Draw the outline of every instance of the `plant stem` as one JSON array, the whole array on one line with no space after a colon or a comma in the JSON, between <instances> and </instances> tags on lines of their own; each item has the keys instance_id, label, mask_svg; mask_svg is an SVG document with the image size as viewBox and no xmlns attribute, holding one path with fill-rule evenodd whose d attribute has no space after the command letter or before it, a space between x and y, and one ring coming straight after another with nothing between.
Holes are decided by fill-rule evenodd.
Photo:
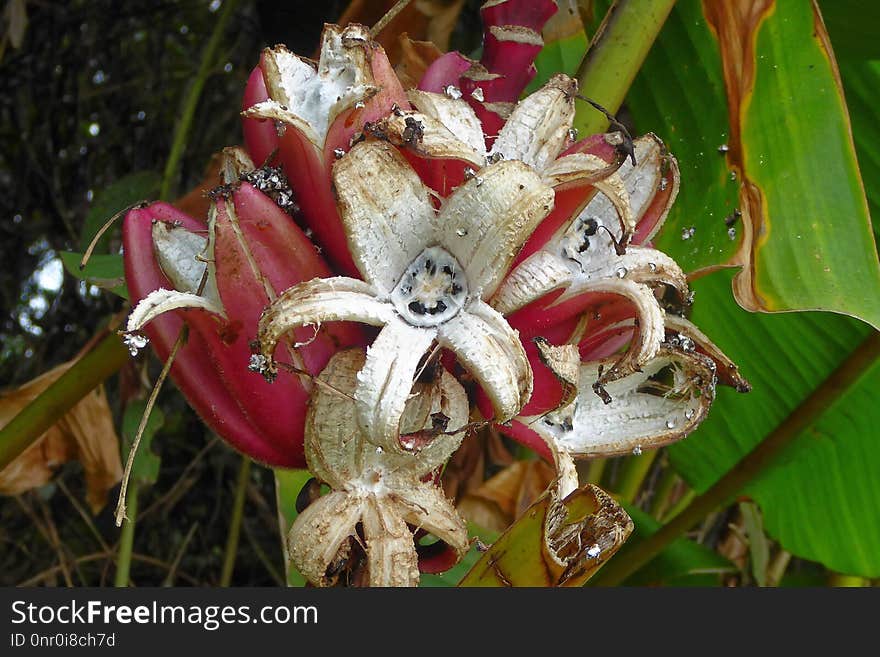
<instances>
[{"instance_id":1,"label":"plant stem","mask_svg":"<svg viewBox=\"0 0 880 657\"><path fill-rule=\"evenodd\" d=\"M675 517L693 501L696 496L696 492L692 489L688 488L682 495L663 515L660 519L666 521Z\"/></svg>"},{"instance_id":2,"label":"plant stem","mask_svg":"<svg viewBox=\"0 0 880 657\"><path fill-rule=\"evenodd\" d=\"M651 536L631 547L626 560L611 560L590 583L594 585L608 586L617 585L650 561L664 548L715 509L727 502L747 484L760 474L808 427L841 397L874 363L880 355L880 333L874 332L866 339L779 425L736 465L704 493L695 497L691 503Z\"/></svg>"},{"instance_id":3,"label":"plant stem","mask_svg":"<svg viewBox=\"0 0 880 657\"><path fill-rule=\"evenodd\" d=\"M680 478L673 468L666 461L662 469L662 473L658 482L649 507L650 514L656 519L660 520L668 507L673 492Z\"/></svg>"},{"instance_id":4,"label":"plant stem","mask_svg":"<svg viewBox=\"0 0 880 657\"><path fill-rule=\"evenodd\" d=\"M114 587L128 587L130 577L130 567L132 559L134 537L138 503L138 484L136 480L132 480L129 485L127 494L126 507L130 515L122 528L116 561L117 565L114 581Z\"/></svg>"},{"instance_id":5,"label":"plant stem","mask_svg":"<svg viewBox=\"0 0 880 657\"><path fill-rule=\"evenodd\" d=\"M837 573L832 573L829 577L828 582L829 586L836 587L844 587L848 588L855 587L864 587L871 586L868 579L857 576L846 575Z\"/></svg>"},{"instance_id":6,"label":"plant stem","mask_svg":"<svg viewBox=\"0 0 880 657\"><path fill-rule=\"evenodd\" d=\"M587 469L587 474L586 478L588 483L599 485L605 470L608 460L604 458L599 458L589 461Z\"/></svg>"},{"instance_id":7,"label":"plant stem","mask_svg":"<svg viewBox=\"0 0 880 657\"><path fill-rule=\"evenodd\" d=\"M618 488L618 494L620 499L624 502L631 504L633 503L658 454L658 450L653 450L645 454L628 457L624 462L621 470L620 481Z\"/></svg>"},{"instance_id":8,"label":"plant stem","mask_svg":"<svg viewBox=\"0 0 880 657\"><path fill-rule=\"evenodd\" d=\"M6 425L0 431L0 471L10 463L93 389L121 368L130 356L118 335L111 333L101 341L21 411Z\"/></svg>"},{"instance_id":9,"label":"plant stem","mask_svg":"<svg viewBox=\"0 0 880 657\"><path fill-rule=\"evenodd\" d=\"M611 7L594 35L577 74L581 94L600 104L613 114L619 109L634 79L676 0L617 0ZM574 125L583 136L604 131L608 125L607 119L599 112L589 109L577 113Z\"/></svg>"},{"instance_id":10,"label":"plant stem","mask_svg":"<svg viewBox=\"0 0 880 657\"><path fill-rule=\"evenodd\" d=\"M170 153L164 171L159 195L161 199L169 199L179 171L181 161L189 133L204 86L213 66L216 52L228 22L239 0L226 0L210 38L203 51L199 67L181 107L180 117L176 124Z\"/></svg>"},{"instance_id":11,"label":"plant stem","mask_svg":"<svg viewBox=\"0 0 880 657\"><path fill-rule=\"evenodd\" d=\"M791 553L783 549L779 550L772 560L767 572L767 585L775 587L779 585L792 557Z\"/></svg>"},{"instance_id":12,"label":"plant stem","mask_svg":"<svg viewBox=\"0 0 880 657\"><path fill-rule=\"evenodd\" d=\"M241 529L246 490L250 475L251 461L248 457L242 456L237 479L231 519L230 523L219 585L226 588L230 585L234 569Z\"/></svg>"}]
</instances>

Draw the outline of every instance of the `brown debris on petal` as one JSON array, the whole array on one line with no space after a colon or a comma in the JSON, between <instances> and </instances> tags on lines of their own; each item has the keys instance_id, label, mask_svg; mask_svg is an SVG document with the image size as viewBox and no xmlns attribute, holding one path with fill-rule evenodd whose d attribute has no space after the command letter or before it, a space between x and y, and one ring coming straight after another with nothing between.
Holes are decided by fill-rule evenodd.
<instances>
[{"instance_id":1,"label":"brown debris on petal","mask_svg":"<svg viewBox=\"0 0 880 657\"><path fill-rule=\"evenodd\" d=\"M715 363L718 382L734 388L739 392L744 393L751 391L751 384L739 373L738 366L728 357L695 325L687 319L673 314L668 314L666 320L667 339L678 336L680 345L683 337L693 342L690 348L711 358Z\"/></svg>"}]
</instances>

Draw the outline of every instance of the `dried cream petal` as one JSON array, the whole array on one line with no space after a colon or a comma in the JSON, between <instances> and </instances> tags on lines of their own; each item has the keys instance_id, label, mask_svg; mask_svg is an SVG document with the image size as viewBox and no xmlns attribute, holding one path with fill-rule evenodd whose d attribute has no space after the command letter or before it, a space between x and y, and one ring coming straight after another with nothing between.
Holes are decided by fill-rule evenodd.
<instances>
[{"instance_id":1,"label":"dried cream petal","mask_svg":"<svg viewBox=\"0 0 880 657\"><path fill-rule=\"evenodd\" d=\"M477 300L463 312L438 328L438 343L453 352L480 384L492 402L497 422L504 422L515 416L531 396L533 380L531 369L517 331L512 328L498 312L485 303Z\"/></svg>"},{"instance_id":2,"label":"dried cream petal","mask_svg":"<svg viewBox=\"0 0 880 657\"><path fill-rule=\"evenodd\" d=\"M395 506L386 499L371 497L367 499L362 520L365 538L369 572L369 582L371 587L413 587L418 585L419 579L418 559L412 534L403 518L397 512Z\"/></svg>"},{"instance_id":3,"label":"dried cream petal","mask_svg":"<svg viewBox=\"0 0 880 657\"><path fill-rule=\"evenodd\" d=\"M345 227L352 256L364 278L383 292L388 293L394 288L406 268L432 241L432 230L435 216L428 188L424 186L414 171L395 147L383 141L366 141L356 145L333 167L333 178L338 199L340 213Z\"/></svg>"},{"instance_id":4,"label":"dried cream petal","mask_svg":"<svg viewBox=\"0 0 880 657\"><path fill-rule=\"evenodd\" d=\"M510 273L491 300L492 306L503 315L508 315L554 290L568 285L572 279L571 265L561 258L546 251L539 251L525 260Z\"/></svg>"},{"instance_id":5,"label":"dried cream petal","mask_svg":"<svg viewBox=\"0 0 880 657\"><path fill-rule=\"evenodd\" d=\"M665 314L651 289L644 285L629 280L616 278L601 278L593 280L576 279L566 291L552 305L561 303L577 295L595 293L607 293L622 296L631 301L636 310L638 325L634 339L625 353L617 362L604 368L601 378L602 383L628 374L637 370L656 355L665 336L664 327Z\"/></svg>"},{"instance_id":6,"label":"dried cream petal","mask_svg":"<svg viewBox=\"0 0 880 657\"><path fill-rule=\"evenodd\" d=\"M387 139L396 146L408 148L422 157L444 159L457 159L470 163L476 170L485 166L485 158L482 152L475 151L472 147L457 137L439 121L425 114L414 112L398 112L390 115L378 122L373 129L375 133Z\"/></svg>"},{"instance_id":7,"label":"dried cream petal","mask_svg":"<svg viewBox=\"0 0 880 657\"><path fill-rule=\"evenodd\" d=\"M492 295L527 238L553 207L554 193L532 169L517 161L501 161L479 171L477 175L456 189L443 206L437 219L438 239L458 260L466 271L471 291L476 296L487 298Z\"/></svg>"},{"instance_id":8,"label":"dried cream petal","mask_svg":"<svg viewBox=\"0 0 880 657\"><path fill-rule=\"evenodd\" d=\"M354 396L357 402L357 415L365 438L375 445L392 453L401 453L405 451L400 442L400 422L416 377L418 365L436 337L435 329L413 327L398 318L388 322L368 349L365 364L358 374Z\"/></svg>"},{"instance_id":9,"label":"dried cream petal","mask_svg":"<svg viewBox=\"0 0 880 657\"><path fill-rule=\"evenodd\" d=\"M295 285L280 295L264 310L259 322L258 335L261 353L266 360L269 375L275 372L273 356L278 341L291 330L306 325L316 326L330 321L353 321L375 326L380 326L395 320L397 316L391 305L377 300L375 296L375 289L367 283L344 277L315 279Z\"/></svg>"},{"instance_id":10,"label":"dried cream petal","mask_svg":"<svg viewBox=\"0 0 880 657\"><path fill-rule=\"evenodd\" d=\"M398 512L404 520L417 529L425 530L455 549L460 559L469 549L468 533L465 522L453 506L446 498L440 488L429 482L417 486L408 490L406 496L394 500Z\"/></svg>"},{"instance_id":11,"label":"dried cream petal","mask_svg":"<svg viewBox=\"0 0 880 657\"><path fill-rule=\"evenodd\" d=\"M543 171L559 154L567 142L575 112L574 99L577 89L577 82L565 75L555 75L541 88L520 101L515 107L500 132L490 154L501 154L506 159L519 160L539 171Z\"/></svg>"},{"instance_id":12,"label":"dried cream petal","mask_svg":"<svg viewBox=\"0 0 880 657\"><path fill-rule=\"evenodd\" d=\"M566 450L576 457L604 457L626 454L643 449L660 447L685 437L703 420L714 398L715 384L714 364L707 356L664 346L655 358L643 365L642 370L608 383L604 387L611 400L607 405L593 390L593 384L600 379L599 369L614 366L613 360L585 363L581 367L579 395L572 405L544 416L519 419L547 440L555 440L560 449Z\"/></svg>"},{"instance_id":13,"label":"dried cream petal","mask_svg":"<svg viewBox=\"0 0 880 657\"><path fill-rule=\"evenodd\" d=\"M485 157L485 142L481 124L473 109L463 99L454 99L442 94L433 93L414 89L407 92L408 98L414 107L443 124L455 137L469 146L476 153Z\"/></svg>"},{"instance_id":14,"label":"dried cream petal","mask_svg":"<svg viewBox=\"0 0 880 657\"><path fill-rule=\"evenodd\" d=\"M265 50L262 62L265 80L270 98L282 105L303 124L309 126L312 135L305 134L318 146L323 145L329 126L342 111L375 92L370 66L365 49L371 37L364 26L351 25L344 28L328 25L323 31L320 57L317 70L308 62L281 46Z\"/></svg>"},{"instance_id":15,"label":"dried cream petal","mask_svg":"<svg viewBox=\"0 0 880 657\"><path fill-rule=\"evenodd\" d=\"M610 163L594 155L587 153L573 153L568 155L561 157L550 163L541 172L545 182L555 188L565 186L573 183L582 184L593 184L608 177L618 170L619 164L615 162Z\"/></svg>"},{"instance_id":16,"label":"dried cream petal","mask_svg":"<svg viewBox=\"0 0 880 657\"><path fill-rule=\"evenodd\" d=\"M328 576L328 570L336 560L341 548L345 548L349 537L356 535L356 524L360 521L367 503L365 498L341 492L331 492L315 501L296 517L287 538L290 557L299 572L305 576L314 586L330 586L333 582L332 576Z\"/></svg>"},{"instance_id":17,"label":"dried cream petal","mask_svg":"<svg viewBox=\"0 0 880 657\"><path fill-rule=\"evenodd\" d=\"M163 313L180 309L201 309L225 317L223 308L207 298L195 294L168 290L160 288L152 292L139 302L129 315L126 327L126 333L135 333L139 331L149 322Z\"/></svg>"}]
</instances>

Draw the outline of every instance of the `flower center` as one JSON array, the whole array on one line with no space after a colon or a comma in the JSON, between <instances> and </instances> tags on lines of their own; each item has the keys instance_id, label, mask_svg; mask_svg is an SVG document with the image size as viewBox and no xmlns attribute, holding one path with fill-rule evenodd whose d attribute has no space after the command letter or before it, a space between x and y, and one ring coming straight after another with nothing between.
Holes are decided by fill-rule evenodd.
<instances>
[{"instance_id":1,"label":"flower center","mask_svg":"<svg viewBox=\"0 0 880 657\"><path fill-rule=\"evenodd\" d=\"M429 247L422 252L406 270L391 294L391 300L400 315L409 323L416 326L434 326L453 318L464 304L467 296L467 284L463 268L451 254L439 247Z\"/></svg>"}]
</instances>

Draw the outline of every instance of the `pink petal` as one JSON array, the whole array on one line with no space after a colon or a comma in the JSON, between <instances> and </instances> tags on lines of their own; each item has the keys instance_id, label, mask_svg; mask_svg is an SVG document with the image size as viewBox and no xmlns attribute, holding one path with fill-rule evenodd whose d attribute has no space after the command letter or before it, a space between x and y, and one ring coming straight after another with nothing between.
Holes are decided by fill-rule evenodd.
<instances>
[{"instance_id":1,"label":"pink petal","mask_svg":"<svg viewBox=\"0 0 880 657\"><path fill-rule=\"evenodd\" d=\"M471 67L473 62L456 51L452 51L436 59L426 70L418 85L418 89L438 93L443 93L445 88L450 85L458 87L461 75Z\"/></svg>"},{"instance_id":2,"label":"pink petal","mask_svg":"<svg viewBox=\"0 0 880 657\"><path fill-rule=\"evenodd\" d=\"M279 143L276 129L272 121L242 118L242 128L246 147L255 164L259 167L268 162L271 155L278 149ZM242 103L242 109L245 110L258 103L268 99L268 94L263 77L261 68L258 66L253 69L248 79Z\"/></svg>"},{"instance_id":3,"label":"pink petal","mask_svg":"<svg viewBox=\"0 0 880 657\"><path fill-rule=\"evenodd\" d=\"M171 370L171 376L192 407L213 430L242 452L262 462L284 467L304 467L302 449L286 450L268 441L253 425L219 375L205 342L191 332L190 338L178 352ZM126 279L132 302L137 302L152 291L161 287L171 290L172 286L161 271L153 251L152 232L152 221L180 222L187 230L207 234L207 227L165 203L155 203L147 208L128 212L123 225L123 238ZM190 318L198 313L167 313L153 321L143 329L160 359L166 360L184 323L183 318Z\"/></svg>"},{"instance_id":4,"label":"pink petal","mask_svg":"<svg viewBox=\"0 0 880 657\"><path fill-rule=\"evenodd\" d=\"M486 28L493 26L518 25L540 32L546 23L557 11L557 4L552 0L507 0L502 2L488 3L481 10L481 17Z\"/></svg>"}]
</instances>

